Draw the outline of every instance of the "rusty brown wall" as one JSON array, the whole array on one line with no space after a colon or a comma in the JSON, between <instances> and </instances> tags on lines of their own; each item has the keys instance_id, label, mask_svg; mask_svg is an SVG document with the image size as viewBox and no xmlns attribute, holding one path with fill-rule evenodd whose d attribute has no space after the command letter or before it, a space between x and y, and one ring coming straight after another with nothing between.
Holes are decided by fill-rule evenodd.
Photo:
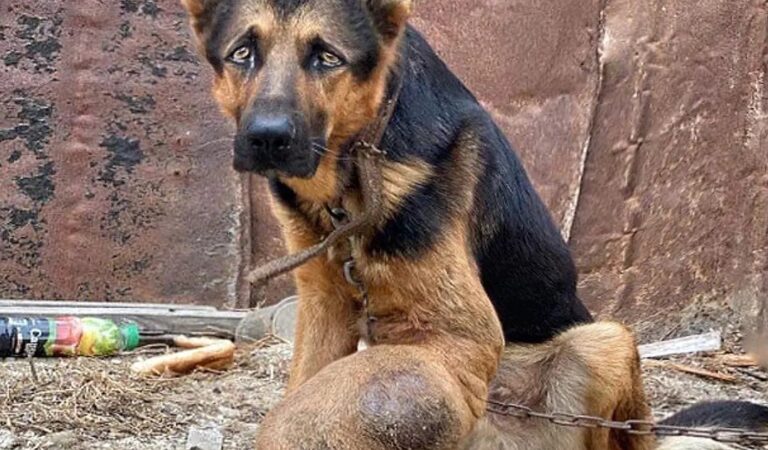
<instances>
[{"instance_id":1,"label":"rusty brown wall","mask_svg":"<svg viewBox=\"0 0 768 450\"><path fill-rule=\"evenodd\" d=\"M645 317L676 309L695 300L741 301L745 295L764 300L768 292L765 282L768 241L768 153L765 78L768 37L768 5L763 1L702 0L651 1L611 0L603 7L604 23L600 32L601 83L572 241L582 275L582 286L592 308L621 317Z\"/></svg>"},{"instance_id":2,"label":"rusty brown wall","mask_svg":"<svg viewBox=\"0 0 768 450\"><path fill-rule=\"evenodd\" d=\"M230 135L207 95L208 74L187 45L187 22L175 0L67 1L0 1L0 238L0 297L186 301L225 304L235 302L240 263L242 198L239 179L230 171L227 140L216 140Z\"/></svg>"},{"instance_id":3,"label":"rusty brown wall","mask_svg":"<svg viewBox=\"0 0 768 450\"><path fill-rule=\"evenodd\" d=\"M594 310L624 317L647 317L650 304L678 309L701 297L728 299L765 296L768 258L768 146L765 122L766 6L762 1L515 0L436 0L418 2L415 24L426 33L438 51L492 112L521 154L536 185L571 241L582 276L582 295ZM105 5L95 0L9 2L0 9L0 97L6 110L0 113L0 233L0 296L107 297L146 300L157 297L223 304L244 304L249 294L238 281L241 266L279 255L282 247L261 181L236 178L229 166L226 126L212 107L207 92L209 71L191 55L183 15L175 0L123 0ZM255 301L289 293L290 281L284 280L252 294Z\"/></svg>"}]
</instances>

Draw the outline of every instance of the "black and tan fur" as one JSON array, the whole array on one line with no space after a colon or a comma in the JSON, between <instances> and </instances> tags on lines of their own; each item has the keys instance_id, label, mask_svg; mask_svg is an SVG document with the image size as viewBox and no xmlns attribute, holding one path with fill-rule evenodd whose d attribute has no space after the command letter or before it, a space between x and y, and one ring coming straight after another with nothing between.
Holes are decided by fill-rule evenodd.
<instances>
[{"instance_id":1,"label":"black and tan fur","mask_svg":"<svg viewBox=\"0 0 768 450\"><path fill-rule=\"evenodd\" d=\"M355 215L363 210L353 158L346 149L360 131L375 119L396 78L404 82L397 107L383 137L384 219L349 245L344 245L298 269L295 276L300 302L294 359L286 399L265 418L257 446L264 449L621 449L651 449L652 439L604 431L560 429L542 423L485 415L486 399L523 402L535 408L598 415L618 421L648 417L633 336L624 327L609 323L592 324L590 315L576 296L576 273L568 249L506 139L474 97L446 67L417 31L405 25L412 8L411 0L182 0L190 13L199 49L215 70L214 94L224 112L237 123L234 168L267 176L289 251L295 252L317 243L333 229L326 207L341 206ZM342 262L351 254L369 291L368 321L359 295L342 277ZM368 342L368 350L356 352L359 340Z\"/></svg>"}]
</instances>

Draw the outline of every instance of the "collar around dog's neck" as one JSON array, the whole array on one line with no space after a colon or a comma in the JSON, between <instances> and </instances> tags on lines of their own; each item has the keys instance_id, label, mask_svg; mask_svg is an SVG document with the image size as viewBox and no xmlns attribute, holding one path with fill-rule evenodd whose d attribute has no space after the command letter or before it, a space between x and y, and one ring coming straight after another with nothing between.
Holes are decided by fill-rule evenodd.
<instances>
[{"instance_id":1,"label":"collar around dog's neck","mask_svg":"<svg viewBox=\"0 0 768 450\"><path fill-rule=\"evenodd\" d=\"M403 37L399 44L397 60L389 69L382 103L380 104L376 118L367 125L345 144L341 146L338 171L338 198L326 205L328 210L337 209L341 207L343 197L351 191L361 188L362 181L359 172L359 166L355 157L357 148L368 146L380 149L382 141L395 113L405 81L405 69L408 58L408 47L407 38Z\"/></svg>"},{"instance_id":2,"label":"collar around dog's neck","mask_svg":"<svg viewBox=\"0 0 768 450\"><path fill-rule=\"evenodd\" d=\"M401 62L390 71L390 73L384 100L380 108L376 119L364 128L353 141L349 147L353 151L355 146L364 145L379 146L386 130L394 114L404 82L403 71L401 67L403 59L401 55Z\"/></svg>"},{"instance_id":3,"label":"collar around dog's neck","mask_svg":"<svg viewBox=\"0 0 768 450\"><path fill-rule=\"evenodd\" d=\"M344 145L341 148L340 154L344 156L354 156L356 148L362 145L371 145L378 148L393 117L403 88L405 77L405 65L408 58L408 49L407 40L404 36L399 45L397 62L389 69L383 99L375 119L367 125ZM344 184L341 188L342 191L350 187ZM341 158L342 161L348 161L352 158Z\"/></svg>"}]
</instances>

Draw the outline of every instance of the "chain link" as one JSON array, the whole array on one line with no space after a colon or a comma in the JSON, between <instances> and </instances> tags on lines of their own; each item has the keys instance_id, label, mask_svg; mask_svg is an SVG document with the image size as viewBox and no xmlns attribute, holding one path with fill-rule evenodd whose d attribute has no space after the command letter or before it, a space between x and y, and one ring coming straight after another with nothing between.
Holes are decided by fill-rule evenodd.
<instances>
[{"instance_id":1,"label":"chain link","mask_svg":"<svg viewBox=\"0 0 768 450\"><path fill-rule=\"evenodd\" d=\"M642 420L614 421L604 419L599 417L559 412L544 413L535 411L529 407L517 404L496 402L488 400L488 412L495 414L512 417L542 419L558 426L597 429L595 428L623 431L632 435L653 435L667 437L690 437L710 439L718 442L734 444L751 445L763 445L768 444L768 433L736 428L710 427L688 427L665 425L650 421Z\"/></svg>"}]
</instances>

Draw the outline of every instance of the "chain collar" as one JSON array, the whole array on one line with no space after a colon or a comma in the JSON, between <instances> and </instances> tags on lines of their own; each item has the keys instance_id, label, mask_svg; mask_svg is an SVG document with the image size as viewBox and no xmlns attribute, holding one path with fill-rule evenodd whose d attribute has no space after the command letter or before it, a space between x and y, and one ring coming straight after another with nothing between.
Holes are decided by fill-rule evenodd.
<instances>
[{"instance_id":1,"label":"chain collar","mask_svg":"<svg viewBox=\"0 0 768 450\"><path fill-rule=\"evenodd\" d=\"M358 272L357 263L354 257L354 249L358 236L350 236L348 240L350 252L348 257L344 262L342 266L342 270L345 281L351 286L356 289L362 302L362 309L366 322L366 326L369 326L377 320L370 312L369 307L369 295L367 287ZM339 207L333 208L325 206L332 224L335 229L339 229L349 222L349 213L343 208Z\"/></svg>"}]
</instances>

